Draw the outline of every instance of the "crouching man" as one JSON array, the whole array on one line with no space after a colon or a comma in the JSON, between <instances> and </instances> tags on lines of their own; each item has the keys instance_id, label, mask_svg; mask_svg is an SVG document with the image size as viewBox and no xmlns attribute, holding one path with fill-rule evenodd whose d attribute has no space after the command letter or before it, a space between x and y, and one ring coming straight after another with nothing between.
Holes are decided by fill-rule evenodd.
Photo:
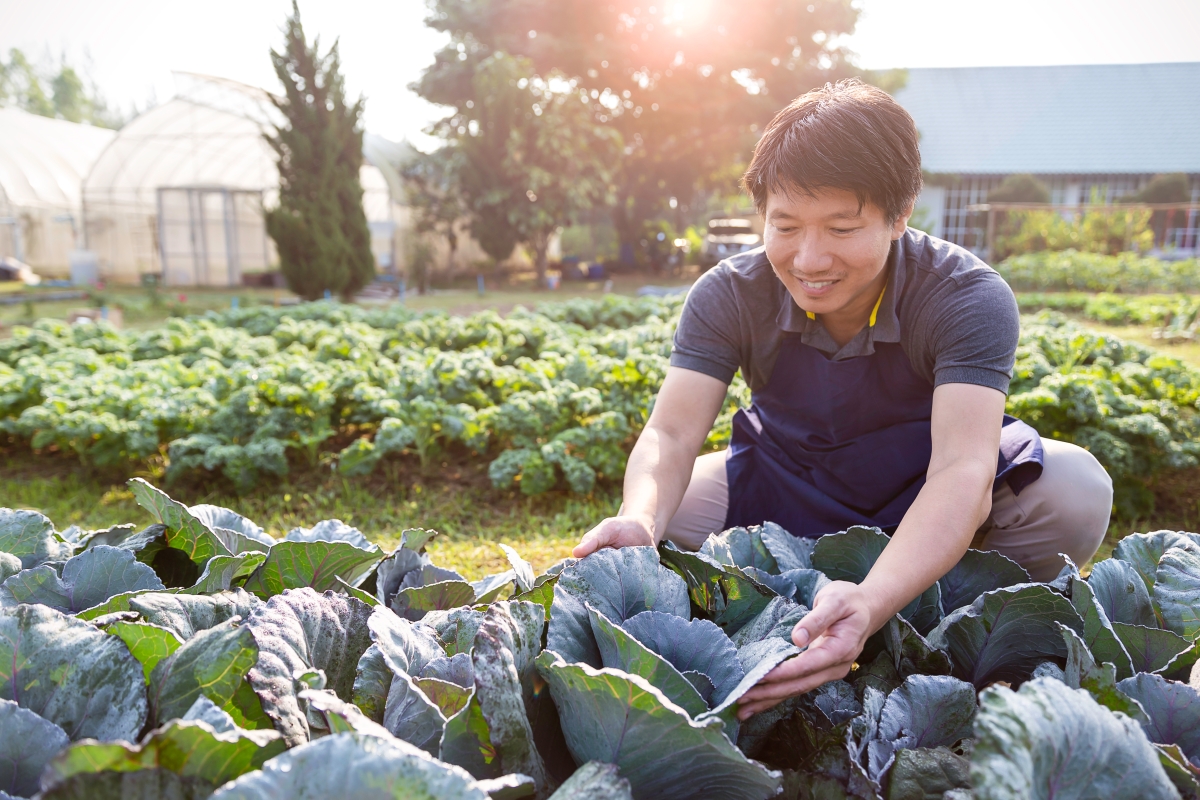
<instances>
[{"instance_id":1,"label":"crouching man","mask_svg":"<svg viewBox=\"0 0 1200 800\"><path fill-rule=\"evenodd\" d=\"M776 668L740 702L742 719L847 674L868 637L957 563L974 538L1022 564L1036 580L1051 580L1063 565L1059 552L1082 564L1092 557L1105 535L1112 502L1112 480L1091 454L1071 444L1042 439L1031 427L1003 413L1020 329L1014 294L996 272L964 249L906 227L922 184L917 130L909 114L884 92L853 80L804 94L775 117L757 146L743 183L765 221L765 247L726 260L698 280L687 297L667 372L653 411L627 463L622 511L588 531L574 552L581 557L599 548L657 544L664 538L695 550L711 532L773 520L797 536L817 536L856 525L879 526L893 537L863 583L834 582L818 593L811 613L794 628L793 640L807 651ZM726 388L739 368L752 391L752 406L736 413L729 450L697 457L726 396Z\"/></svg>"}]
</instances>

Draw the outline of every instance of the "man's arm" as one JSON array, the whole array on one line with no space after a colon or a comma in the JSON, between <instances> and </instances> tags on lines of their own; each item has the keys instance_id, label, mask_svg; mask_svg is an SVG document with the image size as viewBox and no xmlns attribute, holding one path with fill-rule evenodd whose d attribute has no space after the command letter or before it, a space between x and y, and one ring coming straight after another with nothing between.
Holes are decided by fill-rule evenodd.
<instances>
[{"instance_id":1,"label":"man's arm","mask_svg":"<svg viewBox=\"0 0 1200 800\"><path fill-rule=\"evenodd\" d=\"M688 369L669 367L650 417L629 457L624 480L623 509L619 516L606 519L587 533L573 551L574 557L582 557L602 547L617 547L658 544L668 523L677 510L689 483L694 462L720 410L726 395L726 384L708 375Z\"/></svg>"},{"instance_id":2,"label":"man's arm","mask_svg":"<svg viewBox=\"0 0 1200 800\"><path fill-rule=\"evenodd\" d=\"M784 700L846 676L868 637L951 569L965 553L974 534L990 512L1005 397L999 390L968 384L943 384L935 389L932 413L932 453L926 483L865 580L860 585L836 580L820 591L811 611L793 630L793 642L809 649L774 670L740 700L739 718L745 719Z\"/></svg>"}]
</instances>

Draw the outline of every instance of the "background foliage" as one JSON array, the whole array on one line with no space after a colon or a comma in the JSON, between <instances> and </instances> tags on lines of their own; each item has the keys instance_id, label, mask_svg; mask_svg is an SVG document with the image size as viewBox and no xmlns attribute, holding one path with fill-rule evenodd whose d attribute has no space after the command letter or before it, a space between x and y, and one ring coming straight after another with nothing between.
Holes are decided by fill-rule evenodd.
<instances>
[{"instance_id":1,"label":"background foliage","mask_svg":"<svg viewBox=\"0 0 1200 800\"><path fill-rule=\"evenodd\" d=\"M286 93L271 100L288 122L266 139L277 154L280 177L279 207L266 211L266 227L278 249L281 270L291 290L305 299L316 300L328 292L351 298L374 277L375 269L359 179L362 162L362 98L352 104L347 102L336 41L328 53L321 57L317 41L308 46L296 4L285 26L285 45L282 52L271 51L272 62Z\"/></svg>"}]
</instances>

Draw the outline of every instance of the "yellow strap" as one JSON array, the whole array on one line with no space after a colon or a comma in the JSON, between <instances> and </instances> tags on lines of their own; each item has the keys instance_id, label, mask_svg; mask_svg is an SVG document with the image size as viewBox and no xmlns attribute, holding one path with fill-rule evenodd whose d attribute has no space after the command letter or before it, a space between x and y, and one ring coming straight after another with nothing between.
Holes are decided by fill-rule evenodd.
<instances>
[{"instance_id":1,"label":"yellow strap","mask_svg":"<svg viewBox=\"0 0 1200 800\"><path fill-rule=\"evenodd\" d=\"M886 291L886 285L885 285L871 313L869 320L869 327L875 327L877 316L883 298ZM814 312L810 311L806 311L806 316L811 320L815 320L816 316Z\"/></svg>"},{"instance_id":2,"label":"yellow strap","mask_svg":"<svg viewBox=\"0 0 1200 800\"><path fill-rule=\"evenodd\" d=\"M875 304L869 319L869 327L874 327L876 323L877 314L881 304L884 294L886 291L886 284Z\"/></svg>"}]
</instances>

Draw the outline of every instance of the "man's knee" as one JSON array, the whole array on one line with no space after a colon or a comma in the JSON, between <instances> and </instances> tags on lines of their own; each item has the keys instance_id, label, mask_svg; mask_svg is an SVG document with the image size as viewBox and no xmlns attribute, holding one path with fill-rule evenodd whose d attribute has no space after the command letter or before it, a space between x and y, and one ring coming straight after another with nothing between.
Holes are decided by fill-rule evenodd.
<instances>
[{"instance_id":1,"label":"man's knee","mask_svg":"<svg viewBox=\"0 0 1200 800\"><path fill-rule=\"evenodd\" d=\"M1050 440L1044 440L1046 452L1045 476L1046 484L1041 488L1045 495L1042 502L1053 506L1053 516L1062 538L1063 551L1081 565L1094 555L1106 535L1112 508L1113 488L1111 477L1091 453L1076 445ZM1036 487L1040 480L1029 487Z\"/></svg>"}]
</instances>

